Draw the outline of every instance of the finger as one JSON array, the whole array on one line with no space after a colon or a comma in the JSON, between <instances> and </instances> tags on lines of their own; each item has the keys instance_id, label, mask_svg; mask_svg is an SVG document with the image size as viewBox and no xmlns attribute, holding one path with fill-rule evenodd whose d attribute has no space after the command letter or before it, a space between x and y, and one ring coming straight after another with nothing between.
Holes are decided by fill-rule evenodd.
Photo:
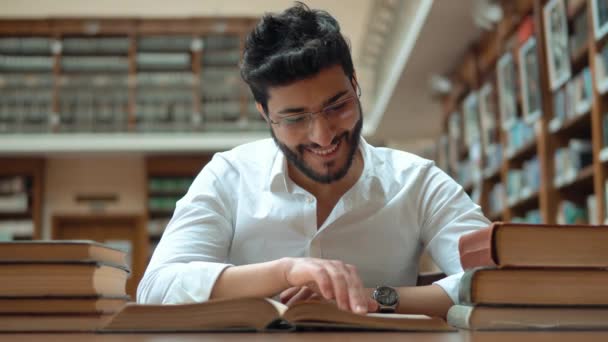
<instances>
[{"instance_id":1,"label":"finger","mask_svg":"<svg viewBox=\"0 0 608 342\"><path fill-rule=\"evenodd\" d=\"M309 298L309 300L316 300L320 301L324 299L322 297L321 295L317 293L313 293Z\"/></svg>"},{"instance_id":2,"label":"finger","mask_svg":"<svg viewBox=\"0 0 608 342\"><path fill-rule=\"evenodd\" d=\"M290 288L289 288L280 293L279 297L281 302L285 304L288 301L295 295L299 292L301 288L299 287L292 287Z\"/></svg>"},{"instance_id":3,"label":"finger","mask_svg":"<svg viewBox=\"0 0 608 342\"><path fill-rule=\"evenodd\" d=\"M349 294L347 281L346 276L348 272L344 266L340 261L331 261L325 264L331 279L334 291L334 297L338 306L341 310L350 311Z\"/></svg>"},{"instance_id":4,"label":"finger","mask_svg":"<svg viewBox=\"0 0 608 342\"><path fill-rule=\"evenodd\" d=\"M321 294L325 299L329 300L334 298L334 291L331 278L329 274L327 269L322 267L319 265L317 270L313 272L312 276L316 284L312 286L316 286Z\"/></svg>"},{"instance_id":5,"label":"finger","mask_svg":"<svg viewBox=\"0 0 608 342\"><path fill-rule=\"evenodd\" d=\"M356 269L357 268L353 265L348 264L344 266L347 271L346 277L348 286L348 290L350 303L350 309L354 312L360 314L364 314L368 312L367 296L361 280Z\"/></svg>"},{"instance_id":6,"label":"finger","mask_svg":"<svg viewBox=\"0 0 608 342\"><path fill-rule=\"evenodd\" d=\"M309 299L313 293L313 291L307 287L303 287L300 291L291 298L286 304L286 305L290 306L295 303L300 301L304 301Z\"/></svg>"}]
</instances>

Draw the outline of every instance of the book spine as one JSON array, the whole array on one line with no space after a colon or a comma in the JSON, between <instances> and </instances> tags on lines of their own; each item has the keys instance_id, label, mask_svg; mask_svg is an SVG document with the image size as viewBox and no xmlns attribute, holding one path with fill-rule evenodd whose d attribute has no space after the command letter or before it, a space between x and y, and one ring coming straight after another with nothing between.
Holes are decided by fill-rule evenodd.
<instances>
[{"instance_id":1,"label":"book spine","mask_svg":"<svg viewBox=\"0 0 608 342\"><path fill-rule=\"evenodd\" d=\"M448 310L447 317L447 323L452 326L457 328L466 329L471 329L471 323L470 319L474 308L473 306L461 305L454 305Z\"/></svg>"},{"instance_id":2,"label":"book spine","mask_svg":"<svg viewBox=\"0 0 608 342\"><path fill-rule=\"evenodd\" d=\"M496 266L496 262L493 258L493 232L500 223L493 223L490 227L473 232L462 236L459 241L459 249L461 265L464 270L482 266Z\"/></svg>"}]
</instances>

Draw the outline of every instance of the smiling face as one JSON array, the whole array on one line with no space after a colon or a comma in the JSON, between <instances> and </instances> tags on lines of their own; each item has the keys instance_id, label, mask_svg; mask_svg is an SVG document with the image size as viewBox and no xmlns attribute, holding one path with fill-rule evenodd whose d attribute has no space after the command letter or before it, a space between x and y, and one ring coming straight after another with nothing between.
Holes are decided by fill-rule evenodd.
<instances>
[{"instance_id":1,"label":"smiling face","mask_svg":"<svg viewBox=\"0 0 608 342\"><path fill-rule=\"evenodd\" d=\"M342 67L338 65L323 70L314 76L285 86L269 88L268 113L270 120L280 123L285 117L302 112L317 112L327 109L324 113L314 115L311 122L302 129L295 130L282 124L271 124L271 134L291 165L300 173L318 183L328 184L339 180L346 176L356 155L362 127L362 117L355 85L344 73Z\"/></svg>"}]
</instances>

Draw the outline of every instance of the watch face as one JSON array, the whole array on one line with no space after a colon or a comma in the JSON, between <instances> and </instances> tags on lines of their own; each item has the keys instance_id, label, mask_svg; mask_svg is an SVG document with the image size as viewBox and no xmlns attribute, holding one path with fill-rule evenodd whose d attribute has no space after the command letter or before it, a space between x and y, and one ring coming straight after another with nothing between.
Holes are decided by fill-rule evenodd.
<instances>
[{"instance_id":1,"label":"watch face","mask_svg":"<svg viewBox=\"0 0 608 342\"><path fill-rule=\"evenodd\" d=\"M381 286L376 289L375 298L381 305L391 306L398 302L398 295L396 291L392 288L385 286Z\"/></svg>"}]
</instances>

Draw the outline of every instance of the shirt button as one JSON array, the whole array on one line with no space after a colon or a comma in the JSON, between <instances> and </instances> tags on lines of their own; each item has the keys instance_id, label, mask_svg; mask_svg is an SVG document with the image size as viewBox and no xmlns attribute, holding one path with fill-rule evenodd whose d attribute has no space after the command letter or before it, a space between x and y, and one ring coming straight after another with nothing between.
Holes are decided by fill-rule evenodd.
<instances>
[{"instance_id":1,"label":"shirt button","mask_svg":"<svg viewBox=\"0 0 608 342\"><path fill-rule=\"evenodd\" d=\"M308 203L312 203L314 202L314 198L311 196L309 197L307 197L307 201Z\"/></svg>"}]
</instances>

